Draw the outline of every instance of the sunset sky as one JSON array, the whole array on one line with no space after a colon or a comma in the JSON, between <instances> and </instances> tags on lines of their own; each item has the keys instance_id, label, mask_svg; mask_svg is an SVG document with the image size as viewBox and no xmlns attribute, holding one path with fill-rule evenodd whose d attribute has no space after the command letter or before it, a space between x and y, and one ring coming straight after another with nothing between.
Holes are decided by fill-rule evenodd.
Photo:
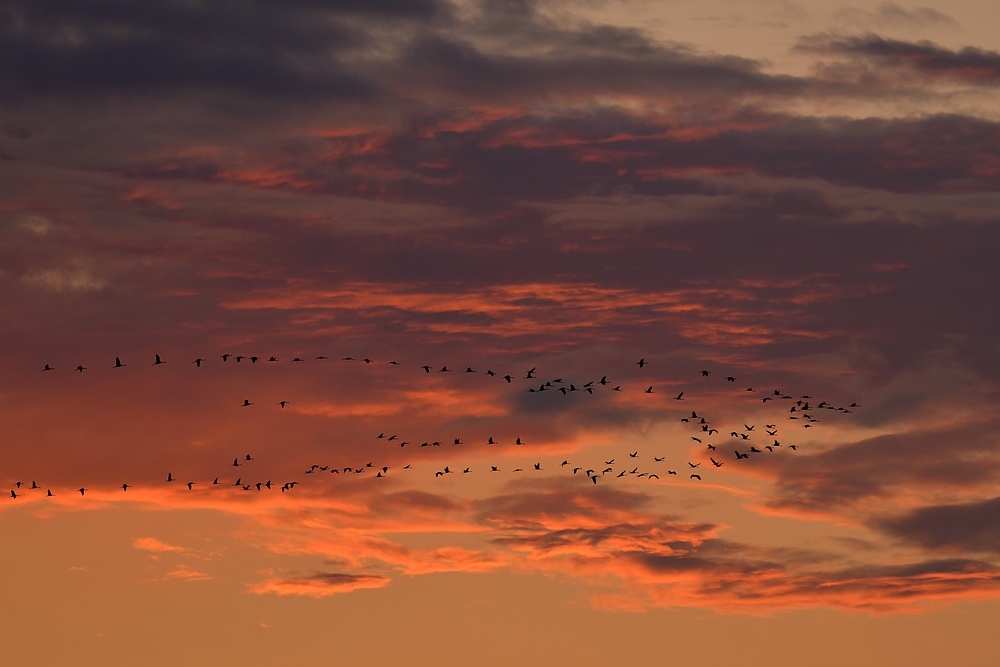
<instances>
[{"instance_id":1,"label":"sunset sky","mask_svg":"<svg viewBox=\"0 0 1000 667\"><path fill-rule=\"evenodd\" d=\"M853 4L782 0L482 0L0 0L0 640L4 664L144 665L604 665L882 666L995 665L1000 643L1000 91L1000 5L977 1Z\"/></svg>"}]
</instances>

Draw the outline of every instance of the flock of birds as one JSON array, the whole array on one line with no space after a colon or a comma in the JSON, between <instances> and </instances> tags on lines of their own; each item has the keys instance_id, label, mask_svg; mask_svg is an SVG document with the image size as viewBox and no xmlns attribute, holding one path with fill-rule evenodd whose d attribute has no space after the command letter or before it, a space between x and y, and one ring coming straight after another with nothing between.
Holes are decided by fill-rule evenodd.
<instances>
[{"instance_id":1,"label":"flock of birds","mask_svg":"<svg viewBox=\"0 0 1000 667\"><path fill-rule=\"evenodd\" d=\"M799 449L796 444L782 444L778 437L778 423L764 424L763 439L756 425L744 424L724 435L708 417L693 409L688 416L681 417L680 422L690 425L698 435L690 435L691 441L704 445L706 461L688 461L684 472L690 480L702 481L705 471L723 467L727 460L738 462L756 455L773 454L781 446L793 451ZM559 465L559 469L571 469L574 476L584 472L584 478L595 484L610 474L612 478L660 479L660 473L670 476L680 476L678 470L668 468L664 470L655 465L665 462L666 456L652 456L653 470L640 470L639 451L627 452L627 465L616 472L616 458L578 465L564 459ZM826 401L815 402L810 395L793 396L778 389L761 397L762 404L772 401L788 401L787 420L797 422L804 428L811 428L820 421L817 415L829 411L847 415L860 406L855 402L845 408ZM566 396L576 392L594 393L601 390L621 392L623 388L610 382L606 376L577 385L560 378L542 381L535 366L525 372L522 381L532 381L526 393L556 392ZM333 474L354 476L373 472L376 479L386 477L391 467L370 461L353 466L338 466L311 464L302 475ZM283 492L292 491L301 481L288 481L279 485L270 481L245 482L241 473L233 482L216 477L206 485L235 487L244 491L279 489ZM33 480L30 485L17 481L9 495L14 500L24 493L43 489ZM436 479L453 474L471 474L471 466L453 468L445 466L433 472ZM469 366L463 371L425 365L418 368L427 374L457 372L472 374L479 372ZM219 355L224 363L233 358L236 363L265 361L262 357L227 354ZM403 448L412 442L382 431L374 439L394 443ZM229 467L238 468L250 465L255 459L249 454L235 458ZM542 462L515 468L510 472L543 471ZM484 374L513 384L514 378L510 374L500 375L489 368ZM358 361L367 364L377 363L369 358L342 357L344 361ZM425 441L416 447L442 447L442 441ZM192 491L199 482L187 481L177 485ZM117 356L112 369L126 368L126 364ZM153 367L166 363L159 354L154 354ZM199 368L209 360L199 357L190 362ZM460 438L453 438L449 446L461 446L467 444ZM502 444L491 436L482 444L489 446ZM163 483L180 482L169 471ZM634 363L641 369L650 364L643 358ZM699 375L704 379L713 375L710 370L702 370ZM82 373L90 369L80 364L72 370ZM685 401L683 391L671 398L676 401ZM252 407L254 402L244 398L241 407ZM52 365L45 364L41 372L56 371ZM642 392L648 395L656 392L651 384ZM714 436L736 443L727 447ZM518 436L512 444L520 446L527 444ZM126 493L134 485L122 483L121 490ZM726 376L724 382L736 384L736 377ZM501 472L499 466L491 465L489 473ZM84 497L89 489L81 486L77 491ZM276 403L282 409L291 402L283 400ZM327 355L314 356L315 361L328 360ZM278 358L270 355L265 362L279 362ZM292 363L304 363L304 359L295 356ZM47 498L55 495L51 489L45 489ZM401 366L394 360L385 363L392 366ZM735 458L724 453L731 447ZM407 464L401 468L409 471L413 464ZM711 464L711 468L702 468L703 463ZM744 391L756 393L751 386Z\"/></svg>"}]
</instances>

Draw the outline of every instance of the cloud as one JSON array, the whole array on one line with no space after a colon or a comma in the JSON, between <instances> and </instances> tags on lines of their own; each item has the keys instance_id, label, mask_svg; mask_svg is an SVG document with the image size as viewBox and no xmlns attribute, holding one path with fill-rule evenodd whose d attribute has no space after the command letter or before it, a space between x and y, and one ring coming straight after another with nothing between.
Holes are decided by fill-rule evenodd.
<instances>
[{"instance_id":1,"label":"cloud","mask_svg":"<svg viewBox=\"0 0 1000 667\"><path fill-rule=\"evenodd\" d=\"M212 580L213 577L205 573L189 569L186 566L182 565L176 569L166 573L164 576L165 579L172 579L188 581L203 581Z\"/></svg>"},{"instance_id":2,"label":"cloud","mask_svg":"<svg viewBox=\"0 0 1000 667\"><path fill-rule=\"evenodd\" d=\"M330 572L320 572L311 575L294 578L273 578L252 586L249 591L256 594L273 593L279 595L304 595L314 597L321 597L368 588L382 588L392 580L384 576L371 574L350 574Z\"/></svg>"},{"instance_id":3,"label":"cloud","mask_svg":"<svg viewBox=\"0 0 1000 667\"><path fill-rule=\"evenodd\" d=\"M886 38L869 33L861 36L844 36L824 34L803 38L797 47L800 51L848 57L870 62L878 67L909 71L930 78L946 78L983 86L995 86L1000 84L1000 52L972 47L967 47L956 51L939 46L929 41L912 42Z\"/></svg>"},{"instance_id":4,"label":"cloud","mask_svg":"<svg viewBox=\"0 0 1000 667\"><path fill-rule=\"evenodd\" d=\"M165 543L153 537L147 537L145 538L137 538L133 539L132 546L137 549L159 553L169 552L178 553L184 553L188 551L186 548Z\"/></svg>"},{"instance_id":5,"label":"cloud","mask_svg":"<svg viewBox=\"0 0 1000 667\"><path fill-rule=\"evenodd\" d=\"M893 2L881 2L872 10L862 9L854 7L844 7L835 12L831 19L835 22L848 25L854 28L868 29L872 26L881 28L906 27L942 27L955 28L959 25L952 17L931 7L921 6L905 8Z\"/></svg>"},{"instance_id":6,"label":"cloud","mask_svg":"<svg viewBox=\"0 0 1000 667\"><path fill-rule=\"evenodd\" d=\"M122 2L44 0L40 2L7 1L0 16L0 34L4 34L0 86L12 98L33 94L89 96L99 91L143 91L157 95L166 91L223 90L278 97L354 97L372 92L371 86L347 71L339 61L342 55L370 46L366 31L355 28L353 18L367 16L381 20L430 18L439 10L432 0L412 2L240 2L207 6L163 0L144 3L141 7Z\"/></svg>"},{"instance_id":7,"label":"cloud","mask_svg":"<svg viewBox=\"0 0 1000 667\"><path fill-rule=\"evenodd\" d=\"M993 430L974 425L939 431L918 431L888 434L830 448L813 455L759 460L777 473L777 487L774 498L767 503L770 508L806 512L839 512L843 509L855 508L864 511L887 512L886 503L899 502L905 506L916 503L918 498L931 492L961 494L964 489L975 489L992 483L1000 473L1000 462L994 449ZM911 496L914 487L922 491ZM961 442L960 448L952 445Z\"/></svg>"},{"instance_id":8,"label":"cloud","mask_svg":"<svg viewBox=\"0 0 1000 667\"><path fill-rule=\"evenodd\" d=\"M900 516L872 521L878 528L906 541L928 549L958 552L976 552L1000 554L1000 497L969 503L920 507Z\"/></svg>"},{"instance_id":9,"label":"cloud","mask_svg":"<svg viewBox=\"0 0 1000 667\"><path fill-rule=\"evenodd\" d=\"M22 276L21 281L27 285L55 292L83 292L103 290L108 285L107 281L94 275L93 271L90 267L90 262L76 261L72 267L61 267L39 270Z\"/></svg>"},{"instance_id":10,"label":"cloud","mask_svg":"<svg viewBox=\"0 0 1000 667\"><path fill-rule=\"evenodd\" d=\"M40 215L28 215L21 218L20 226L40 236L48 233L53 227L52 223L46 218Z\"/></svg>"}]
</instances>

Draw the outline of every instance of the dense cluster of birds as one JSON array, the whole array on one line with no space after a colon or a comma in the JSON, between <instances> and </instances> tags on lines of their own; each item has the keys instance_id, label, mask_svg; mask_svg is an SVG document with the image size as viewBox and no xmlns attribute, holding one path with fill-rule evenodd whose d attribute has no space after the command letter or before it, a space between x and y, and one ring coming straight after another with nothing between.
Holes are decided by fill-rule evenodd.
<instances>
[{"instance_id":1,"label":"dense cluster of birds","mask_svg":"<svg viewBox=\"0 0 1000 667\"><path fill-rule=\"evenodd\" d=\"M706 461L687 461L683 473L688 479L700 482L707 471L723 467L727 460L738 462L756 455L772 454L782 447L795 452L799 445L780 442L778 422L765 424L762 432L756 425L744 424L724 435L706 415L692 409L690 416L680 417L680 422L691 426L696 435L690 435L691 441L705 446ZM637 450L618 459L629 463L618 470L615 457L578 465L564 459L557 468L571 470L573 475L583 474L583 478L596 485L603 479L637 478L660 479L660 474L682 476L677 470L656 465L665 462L666 456L652 456L652 469L645 469L649 462L643 463ZM820 421L819 415L828 411L847 415L860 406L855 402L845 408L826 401L816 401L809 395L795 396L777 389L761 397L761 403L788 401L787 420L798 423L802 428L811 428ZM519 379L532 382L526 393L556 392L566 396L578 392L592 394L601 390L622 392L622 386L609 381L607 375L577 385L560 377L542 381L536 367L531 367ZM374 473L374 478L387 477L391 468L370 461L350 466L332 466L328 464L311 464L302 475L332 474L353 476ZM226 486L246 491L279 490L283 492L291 491L302 482L297 480L274 484L271 480L244 482L245 475L237 475L235 481L220 481L221 476L206 484L211 487ZM395 443L400 447L442 447L442 440L426 441L416 445L394 433L380 432L374 439ZM232 358L236 363L279 362L278 358L226 354L218 355L225 364ZM479 372L468 365L462 372L445 366L422 365L417 368L427 374L458 372L473 374ZM436 479L453 474L471 474L472 466L446 466L433 472ZM33 480L30 485L17 481L9 496L15 499L25 492L43 489ZM249 465L255 460L249 453L235 458L228 467L238 468ZM512 473L543 470L541 461L510 469ZM488 369L483 374L513 384L515 377ZM348 356L343 361L371 364L376 362L369 358L356 358ZM192 492L199 481L187 481L177 485ZM450 446L461 446L467 444L461 437L450 438ZM179 482L172 472L167 472L164 484ZM153 367L166 363L159 354L154 354ZM209 360L199 357L190 362L199 368ZM112 369L126 368L120 357L116 357ZM502 444L491 436L482 445L493 446ZM641 370L650 363L643 358L634 363ZM82 373L90 369L80 363L72 371ZM724 382L735 384L738 380L732 375L724 377ZM705 379L713 375L712 371L702 370L699 377ZM641 391L646 394L655 394L654 386L650 385ZM256 403L245 398L240 407L251 407ZM681 391L671 400L684 401L685 392ZM517 436L512 445L522 446L527 443ZM499 466L490 465L489 473L502 472ZM122 483L120 488L126 493L134 485ZM47 362L41 372L56 371ZM283 400L275 404L282 409L291 402ZM393 360L384 363L391 366L401 366L400 362ZM75 491L84 496L89 489L81 487ZM303 363L304 359L295 356L290 362ZM317 361L328 360L327 355L313 357ZM45 489L47 497L55 496L51 489ZM756 393L754 387L746 387L745 392ZM414 464L406 464L401 470L410 470ZM719 438L736 444L723 445ZM703 463L711 464L711 468L702 468ZM726 454L731 446L733 455Z\"/></svg>"}]
</instances>

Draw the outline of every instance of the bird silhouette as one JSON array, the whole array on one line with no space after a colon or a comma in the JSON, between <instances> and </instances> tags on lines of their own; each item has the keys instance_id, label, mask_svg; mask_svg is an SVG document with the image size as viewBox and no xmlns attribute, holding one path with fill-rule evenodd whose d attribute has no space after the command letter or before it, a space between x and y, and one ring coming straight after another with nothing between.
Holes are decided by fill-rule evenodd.
<instances>
[{"instance_id":1,"label":"bird silhouette","mask_svg":"<svg viewBox=\"0 0 1000 667\"><path fill-rule=\"evenodd\" d=\"M125 367L126 365L122 363L119 357L115 357L115 364L114 368L118 368Z\"/></svg>"},{"instance_id":2,"label":"bird silhouette","mask_svg":"<svg viewBox=\"0 0 1000 667\"><path fill-rule=\"evenodd\" d=\"M161 358L159 354L155 354L155 360L153 364L151 365L159 365L164 363L166 363L161 360Z\"/></svg>"}]
</instances>

